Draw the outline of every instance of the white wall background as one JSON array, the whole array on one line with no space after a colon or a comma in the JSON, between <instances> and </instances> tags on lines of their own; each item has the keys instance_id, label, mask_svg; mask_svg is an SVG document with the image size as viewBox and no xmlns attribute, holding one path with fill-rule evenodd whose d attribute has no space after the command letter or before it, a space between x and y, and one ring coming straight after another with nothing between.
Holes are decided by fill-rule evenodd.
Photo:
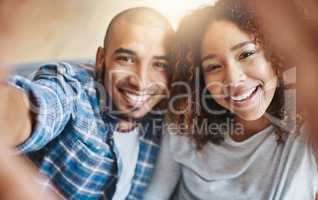
<instances>
[{"instance_id":1,"label":"white wall background","mask_svg":"<svg viewBox=\"0 0 318 200\"><path fill-rule=\"evenodd\" d=\"M14 52L15 58L15 62L30 62L47 60L52 59L79 58L95 57L95 52L98 46L102 43L106 28L111 18L117 13L127 8L138 6L148 6L156 9L166 16L176 28L181 17L185 14L198 7L212 4L215 0L62 0L26 0L26 4L22 6L16 6L10 7L0 2L0 13L8 15L10 19L6 25L10 33L5 41L0 41L2 44L6 43L6 49ZM14 28L10 29L11 23L21 23L19 31ZM13 40L17 40L22 41L17 45L13 46L9 44ZM3 0L9 3L16 0ZM20 29L24 29L21 35Z\"/></svg>"}]
</instances>

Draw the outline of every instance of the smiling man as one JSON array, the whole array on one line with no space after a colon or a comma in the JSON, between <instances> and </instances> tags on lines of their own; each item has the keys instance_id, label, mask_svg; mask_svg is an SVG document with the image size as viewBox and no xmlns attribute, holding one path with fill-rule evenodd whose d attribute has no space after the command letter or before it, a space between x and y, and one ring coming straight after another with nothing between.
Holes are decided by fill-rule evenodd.
<instances>
[{"instance_id":1,"label":"smiling man","mask_svg":"<svg viewBox=\"0 0 318 200\"><path fill-rule=\"evenodd\" d=\"M24 118L16 123L8 123L2 122L1 127L7 130L5 135L11 146L18 146L19 150L30 158L57 189L61 195L68 199L142 199L143 193L149 183L159 148L162 123L162 117L158 111L160 103L164 98L169 80L168 76L169 48L170 40L174 33L168 21L157 12L149 8L142 7L129 9L119 14L111 21L106 34L103 47L98 48L95 68L84 67L80 65L65 62L48 64L40 67L31 80L18 76L11 77L11 86L1 86L13 97L6 101L9 107L16 107L19 112L11 113L13 117ZM30 109L22 99L29 99Z\"/></svg>"},{"instance_id":2,"label":"smiling man","mask_svg":"<svg viewBox=\"0 0 318 200\"><path fill-rule=\"evenodd\" d=\"M125 11L114 18L109 27L104 42L104 48L99 48L97 54L96 65L109 94L112 98L116 108L116 115L126 119L118 125L124 129L130 129L131 123L127 123L127 119L137 119L141 118L151 110L162 98L166 91L168 81L167 77L169 56L167 52L173 31L168 21L164 18L160 16L160 21L158 21L159 15L150 10L139 12L133 10Z\"/></svg>"}]
</instances>

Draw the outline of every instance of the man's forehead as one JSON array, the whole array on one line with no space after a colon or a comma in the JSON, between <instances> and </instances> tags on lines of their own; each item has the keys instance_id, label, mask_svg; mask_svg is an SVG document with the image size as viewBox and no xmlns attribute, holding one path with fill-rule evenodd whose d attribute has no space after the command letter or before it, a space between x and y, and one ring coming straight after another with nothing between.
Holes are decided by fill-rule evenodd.
<instances>
[{"instance_id":1,"label":"man's forehead","mask_svg":"<svg viewBox=\"0 0 318 200\"><path fill-rule=\"evenodd\" d=\"M119 48L126 48L134 50L140 50L147 51L154 50L161 51L165 51L166 47L167 47L170 36L168 32L160 27L156 26L151 26L143 24L137 23L133 24L126 20L127 21L122 21L117 24L112 30L109 36L109 41L107 49L112 50Z\"/></svg>"},{"instance_id":2,"label":"man's forehead","mask_svg":"<svg viewBox=\"0 0 318 200\"><path fill-rule=\"evenodd\" d=\"M131 24L136 24L148 26L160 26L165 29L169 29L172 28L170 23L166 18L156 11L149 8L134 8L136 9L131 9L123 12L119 14L112 20L114 25L115 24L121 21L125 21Z\"/></svg>"},{"instance_id":3,"label":"man's forehead","mask_svg":"<svg viewBox=\"0 0 318 200\"><path fill-rule=\"evenodd\" d=\"M164 36L166 34L168 34L173 31L170 30L161 23L158 21L150 21L152 22L145 20L135 20L127 18L123 18L123 19L116 22L113 26L111 30L110 40L114 35L129 33L129 32L138 31L142 31L146 34L156 34Z\"/></svg>"},{"instance_id":4,"label":"man's forehead","mask_svg":"<svg viewBox=\"0 0 318 200\"><path fill-rule=\"evenodd\" d=\"M166 35L172 35L174 32L171 25L168 20L156 11L148 8L140 7L142 8L134 8L124 11L120 13L112 19L109 26L105 37L104 44L105 49L107 49L109 45L115 38L126 39L131 39L135 37L135 36L139 37L143 35L147 36L154 35L160 39Z\"/></svg>"}]
</instances>

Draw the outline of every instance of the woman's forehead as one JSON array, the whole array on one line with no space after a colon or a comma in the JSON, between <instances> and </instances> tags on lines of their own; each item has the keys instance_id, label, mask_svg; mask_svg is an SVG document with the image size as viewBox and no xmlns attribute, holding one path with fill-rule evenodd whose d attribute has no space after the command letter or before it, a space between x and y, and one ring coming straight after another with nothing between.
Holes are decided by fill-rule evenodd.
<instances>
[{"instance_id":1,"label":"woman's forehead","mask_svg":"<svg viewBox=\"0 0 318 200\"><path fill-rule=\"evenodd\" d=\"M250 42L254 40L253 37L242 30L235 24L232 22L221 20L223 21L218 21L214 22L208 26L207 30L203 36L202 41L201 50L202 52L209 51L219 51L230 50L234 47L241 43Z\"/></svg>"}]
</instances>

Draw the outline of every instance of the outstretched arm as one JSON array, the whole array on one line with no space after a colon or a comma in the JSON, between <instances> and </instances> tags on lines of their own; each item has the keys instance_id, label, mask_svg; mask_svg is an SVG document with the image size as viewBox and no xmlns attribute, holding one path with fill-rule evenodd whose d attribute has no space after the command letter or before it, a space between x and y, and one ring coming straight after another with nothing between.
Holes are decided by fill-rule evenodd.
<instances>
[{"instance_id":1,"label":"outstretched arm","mask_svg":"<svg viewBox=\"0 0 318 200\"><path fill-rule=\"evenodd\" d=\"M32 167L31 163L27 162L27 160L21 157L8 156L13 153L8 151L10 148L1 141L0 148L0 199L5 200L13 200L24 199L41 200L45 199L52 200L57 200L58 196L49 191L45 187L40 185L36 180L39 178L39 174L37 174L36 169Z\"/></svg>"},{"instance_id":2,"label":"outstretched arm","mask_svg":"<svg viewBox=\"0 0 318 200\"><path fill-rule=\"evenodd\" d=\"M3 83L0 86L0 123L1 131L0 135L12 148L22 143L30 136L32 120L31 119L31 114L28 107L28 101L24 93L13 87Z\"/></svg>"}]
</instances>

